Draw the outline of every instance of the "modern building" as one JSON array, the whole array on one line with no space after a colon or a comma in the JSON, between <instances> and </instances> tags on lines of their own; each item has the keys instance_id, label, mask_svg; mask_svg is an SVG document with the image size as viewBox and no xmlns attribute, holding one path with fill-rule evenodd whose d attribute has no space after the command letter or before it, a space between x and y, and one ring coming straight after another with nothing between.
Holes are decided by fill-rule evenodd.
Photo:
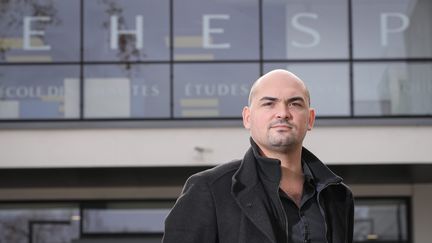
<instances>
[{"instance_id":1,"label":"modern building","mask_svg":"<svg viewBox=\"0 0 432 243\"><path fill-rule=\"evenodd\" d=\"M305 145L339 174L352 189L356 198L354 242L405 243L429 243L432 214L432 115L432 2L427 0L111 0L28 0L30 1L0 1L0 242L15 243L40 242L159 242L163 232L163 220L179 194L187 177L196 172L242 157L249 145L249 135L242 125L240 113L247 102L248 90L257 77L275 68L289 69L307 82L318 117L315 128L308 134Z\"/></svg>"}]
</instances>

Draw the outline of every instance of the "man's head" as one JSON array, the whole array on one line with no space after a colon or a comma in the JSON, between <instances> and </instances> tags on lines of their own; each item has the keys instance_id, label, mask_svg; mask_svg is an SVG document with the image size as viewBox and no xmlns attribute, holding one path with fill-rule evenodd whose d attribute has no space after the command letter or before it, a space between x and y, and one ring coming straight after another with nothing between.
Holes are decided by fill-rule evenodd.
<instances>
[{"instance_id":1,"label":"man's head","mask_svg":"<svg viewBox=\"0 0 432 243\"><path fill-rule=\"evenodd\" d=\"M252 86L249 97L249 106L244 107L243 112L243 123L246 129L250 130L251 136L264 153L269 152L287 152L292 149L301 147L302 143L307 131L312 129L315 118L315 111L310 106L310 99L309 92L303 81L291 72L279 69L270 72L259 78Z\"/></svg>"}]
</instances>

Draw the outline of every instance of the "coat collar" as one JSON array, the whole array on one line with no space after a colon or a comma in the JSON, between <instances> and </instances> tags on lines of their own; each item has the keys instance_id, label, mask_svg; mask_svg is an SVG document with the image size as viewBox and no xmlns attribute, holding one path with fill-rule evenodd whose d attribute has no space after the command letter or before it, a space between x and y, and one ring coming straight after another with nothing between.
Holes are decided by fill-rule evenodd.
<instances>
[{"instance_id":1,"label":"coat collar","mask_svg":"<svg viewBox=\"0 0 432 243\"><path fill-rule=\"evenodd\" d=\"M342 178L337 175L334 173L322 162L312 153L310 151L303 147L302 152L302 158L308 166L311 172L315 182L317 186L317 190L318 192L325 188L326 187L331 184L338 184L342 183Z\"/></svg>"},{"instance_id":2,"label":"coat collar","mask_svg":"<svg viewBox=\"0 0 432 243\"><path fill-rule=\"evenodd\" d=\"M274 183L279 183L281 176L280 165L280 161L276 159L267 158L260 155L258 146L251 137L250 140L251 146L245 155L238 170L236 172L233 177L232 189L233 193L239 193L244 190L247 191L249 187L254 185L259 182L258 170L268 180ZM307 164L308 169L313 178L312 178L317 186L317 191L321 190L330 184L337 184L342 182L342 178L335 174L322 162L312 153L304 147L302 149L302 161Z\"/></svg>"},{"instance_id":3,"label":"coat collar","mask_svg":"<svg viewBox=\"0 0 432 243\"><path fill-rule=\"evenodd\" d=\"M251 147L246 153L239 167L232 178L231 193L244 213L256 226L260 230L268 237L271 242L276 242L272 224L271 214L269 213L269 200L262 184L259 179L258 170L261 169L265 174L268 169L275 170L271 172L274 177L269 177L273 183L279 184L280 177L280 160L262 157L259 153L259 149L255 142L251 139ZM302 149L302 159L308 166L319 191L323 189L328 185L332 183L339 183L343 180L336 175L315 156L305 148ZM260 163L267 163L264 169ZM275 174L279 176L274 176Z\"/></svg>"}]
</instances>

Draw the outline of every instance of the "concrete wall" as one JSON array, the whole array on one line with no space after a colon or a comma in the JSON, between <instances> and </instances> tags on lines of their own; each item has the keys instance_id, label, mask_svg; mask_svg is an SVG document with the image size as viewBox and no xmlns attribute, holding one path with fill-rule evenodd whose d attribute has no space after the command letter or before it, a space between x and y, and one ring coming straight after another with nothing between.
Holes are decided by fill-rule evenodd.
<instances>
[{"instance_id":1,"label":"concrete wall","mask_svg":"<svg viewBox=\"0 0 432 243\"><path fill-rule=\"evenodd\" d=\"M236 158L241 158L249 145L248 138L248 132L242 128L166 128L164 129L49 129L0 130L0 168L49 167L146 166L166 166L213 165L229 161ZM340 127L320 126L311 131L306 138L305 145L326 163L332 164L375 163L432 163L432 153L430 149L432 145L432 126L376 126Z\"/></svg>"}]
</instances>

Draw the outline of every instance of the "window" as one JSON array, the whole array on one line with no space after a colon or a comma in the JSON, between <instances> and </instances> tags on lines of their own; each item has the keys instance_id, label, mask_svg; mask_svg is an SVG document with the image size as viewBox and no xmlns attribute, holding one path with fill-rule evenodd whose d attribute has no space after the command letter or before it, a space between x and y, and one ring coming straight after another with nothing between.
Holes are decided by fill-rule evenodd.
<instances>
[{"instance_id":1,"label":"window","mask_svg":"<svg viewBox=\"0 0 432 243\"><path fill-rule=\"evenodd\" d=\"M390 1L386 0L353 0L353 34L354 58L391 58L432 57L432 31L431 27L432 19L431 11L432 6L432 2L427 0L394 0Z\"/></svg>"},{"instance_id":2,"label":"window","mask_svg":"<svg viewBox=\"0 0 432 243\"><path fill-rule=\"evenodd\" d=\"M344 0L263 0L263 23L264 59L318 59L341 58L348 58L348 18L347 5L348 1Z\"/></svg>"},{"instance_id":3,"label":"window","mask_svg":"<svg viewBox=\"0 0 432 243\"><path fill-rule=\"evenodd\" d=\"M345 63L329 63L291 63L285 64L281 63L273 64L265 64L265 72L278 68L291 70L303 80L305 81L309 89L311 97L311 106L316 110L317 116L349 116L350 112L349 75L349 66Z\"/></svg>"},{"instance_id":4,"label":"window","mask_svg":"<svg viewBox=\"0 0 432 243\"><path fill-rule=\"evenodd\" d=\"M402 115L432 115L432 78L432 63L385 62L373 63L356 63L354 66L354 86L355 114L359 116L366 115L379 115L383 116Z\"/></svg>"},{"instance_id":5,"label":"window","mask_svg":"<svg viewBox=\"0 0 432 243\"><path fill-rule=\"evenodd\" d=\"M28 243L33 242L72 242L70 241L79 237L79 209L77 204L61 203L35 203L15 204L0 204L0 235L0 242Z\"/></svg>"},{"instance_id":6,"label":"window","mask_svg":"<svg viewBox=\"0 0 432 243\"><path fill-rule=\"evenodd\" d=\"M257 60L259 57L259 32L258 0L245 1L187 0L175 0L174 3L174 60L207 60Z\"/></svg>"},{"instance_id":7,"label":"window","mask_svg":"<svg viewBox=\"0 0 432 243\"><path fill-rule=\"evenodd\" d=\"M132 64L130 65L91 65L85 67L84 95L84 116L87 118L166 118L170 117L169 70L169 66L165 64Z\"/></svg>"},{"instance_id":8,"label":"window","mask_svg":"<svg viewBox=\"0 0 432 243\"><path fill-rule=\"evenodd\" d=\"M383 199L379 198L375 199L361 199L356 199L355 210L354 242L376 242L403 243L410 242L409 229L408 230L409 224L408 220L409 216L408 209L408 199L401 198L395 199Z\"/></svg>"},{"instance_id":9,"label":"window","mask_svg":"<svg viewBox=\"0 0 432 243\"><path fill-rule=\"evenodd\" d=\"M80 39L79 0L55 1L41 0L43 1L2 1L0 11L0 63L19 62L50 62L79 61Z\"/></svg>"},{"instance_id":10,"label":"window","mask_svg":"<svg viewBox=\"0 0 432 243\"><path fill-rule=\"evenodd\" d=\"M148 201L146 202L110 202L98 204L85 204L83 212L83 234L89 235L94 234L135 234L139 233L144 234L163 234L164 230L164 221L174 203L167 201Z\"/></svg>"},{"instance_id":11,"label":"window","mask_svg":"<svg viewBox=\"0 0 432 243\"><path fill-rule=\"evenodd\" d=\"M0 203L0 242L27 243L37 242L76 243L101 242L120 242L124 243L133 242L140 242L149 243L160 242L164 231L164 221L170 210L174 204L174 200L148 200L144 201L84 202L70 203L66 202L56 203L47 202L47 203L28 202L22 203Z\"/></svg>"},{"instance_id":12,"label":"window","mask_svg":"<svg viewBox=\"0 0 432 243\"><path fill-rule=\"evenodd\" d=\"M147 60L169 60L169 0L96 0L94 1L84 1L84 57L86 61L117 61L121 62Z\"/></svg>"},{"instance_id":13,"label":"window","mask_svg":"<svg viewBox=\"0 0 432 243\"><path fill-rule=\"evenodd\" d=\"M79 117L79 99L80 95L79 70L79 66L69 65L41 65L23 66L14 65L10 66L0 66L0 119L75 119ZM28 75L32 73L38 75Z\"/></svg>"},{"instance_id":14,"label":"window","mask_svg":"<svg viewBox=\"0 0 432 243\"><path fill-rule=\"evenodd\" d=\"M187 118L194 117L239 117L243 108L247 103L250 87L253 81L259 77L258 64L239 64L176 64L174 67L174 96L175 102L174 113L175 117Z\"/></svg>"}]
</instances>

